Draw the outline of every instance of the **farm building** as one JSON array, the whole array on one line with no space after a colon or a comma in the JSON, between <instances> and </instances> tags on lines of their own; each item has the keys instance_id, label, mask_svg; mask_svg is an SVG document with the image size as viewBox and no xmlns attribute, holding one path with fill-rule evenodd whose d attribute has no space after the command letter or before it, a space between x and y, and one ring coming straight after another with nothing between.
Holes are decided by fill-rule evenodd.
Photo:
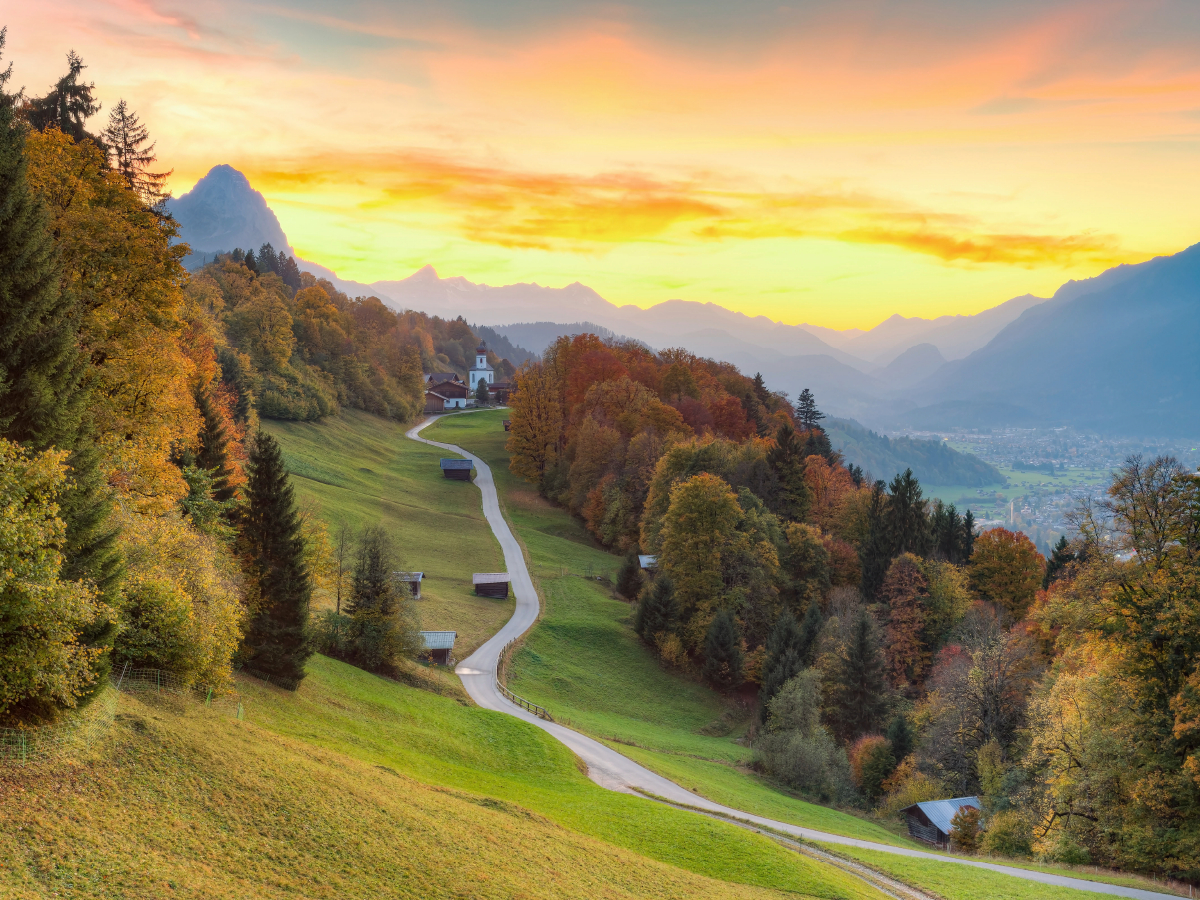
<instances>
[{"instance_id":1,"label":"farm building","mask_svg":"<svg viewBox=\"0 0 1200 900\"><path fill-rule=\"evenodd\" d=\"M511 431L511 419L504 419L503 424L504 430L507 432Z\"/></svg>"},{"instance_id":2,"label":"farm building","mask_svg":"<svg viewBox=\"0 0 1200 900\"><path fill-rule=\"evenodd\" d=\"M510 579L507 573L474 573L473 578L474 591L477 595L498 598L508 598Z\"/></svg>"},{"instance_id":3,"label":"farm building","mask_svg":"<svg viewBox=\"0 0 1200 900\"><path fill-rule=\"evenodd\" d=\"M428 376L425 393L425 412L437 412L445 410L466 408L468 401L468 387L453 373L434 373Z\"/></svg>"},{"instance_id":4,"label":"farm building","mask_svg":"<svg viewBox=\"0 0 1200 900\"><path fill-rule=\"evenodd\" d=\"M646 570L654 570L657 565L657 557L653 555L639 555L639 564L641 569Z\"/></svg>"},{"instance_id":5,"label":"farm building","mask_svg":"<svg viewBox=\"0 0 1200 900\"><path fill-rule=\"evenodd\" d=\"M445 477L456 480L465 480L469 481L473 464L470 460L446 458L442 458L439 463Z\"/></svg>"},{"instance_id":6,"label":"farm building","mask_svg":"<svg viewBox=\"0 0 1200 900\"><path fill-rule=\"evenodd\" d=\"M421 589L423 578L423 572L402 572L398 571L393 573L393 577L399 582L407 586L411 593L413 599L421 599Z\"/></svg>"},{"instance_id":7,"label":"farm building","mask_svg":"<svg viewBox=\"0 0 1200 900\"><path fill-rule=\"evenodd\" d=\"M435 665L449 665L453 660L453 651L456 635L456 631L423 631L419 633L423 644L423 655L428 657Z\"/></svg>"},{"instance_id":8,"label":"farm building","mask_svg":"<svg viewBox=\"0 0 1200 900\"><path fill-rule=\"evenodd\" d=\"M916 839L943 848L949 848L950 834L953 828L952 820L956 813L963 807L981 808L977 797L961 797L950 799L921 802L901 810L906 816L909 834Z\"/></svg>"}]
</instances>

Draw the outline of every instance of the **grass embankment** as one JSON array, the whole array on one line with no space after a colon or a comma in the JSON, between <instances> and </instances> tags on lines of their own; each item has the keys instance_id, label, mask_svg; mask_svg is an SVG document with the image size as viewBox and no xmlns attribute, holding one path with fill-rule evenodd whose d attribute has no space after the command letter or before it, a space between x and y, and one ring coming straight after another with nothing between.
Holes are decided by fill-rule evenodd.
<instances>
[{"instance_id":1,"label":"grass embankment","mask_svg":"<svg viewBox=\"0 0 1200 900\"><path fill-rule=\"evenodd\" d=\"M248 680L241 683L248 719L240 723L187 701L122 698L110 739L91 756L58 765L0 769L0 895L16 898L193 898L590 897L878 897L859 882L729 825L603 790L586 779L567 750L541 731L523 722L378 678L318 656L295 695Z\"/></svg>"},{"instance_id":2,"label":"grass embankment","mask_svg":"<svg viewBox=\"0 0 1200 900\"><path fill-rule=\"evenodd\" d=\"M953 862L904 857L877 851L834 845L823 845L826 850L864 863L901 881L925 888L948 900L1080 900L1112 896L1090 891L1026 881L1001 873ZM984 859L979 861L1011 866L1086 880L1166 893L1171 893L1161 885L1139 877L1116 874L1088 872L1065 867L1035 866L998 859Z\"/></svg>"},{"instance_id":3,"label":"grass embankment","mask_svg":"<svg viewBox=\"0 0 1200 900\"><path fill-rule=\"evenodd\" d=\"M437 463L445 452L405 439L405 427L365 413L345 409L341 415L316 423L264 421L264 427L280 442L300 506L307 506L328 525L332 537L342 520L355 529L380 523L394 536L405 568L426 572L418 608L424 630L457 630L455 656L464 659L511 618L514 602L475 597L470 578L475 571L503 571L503 555L482 514L478 490L471 483L444 479ZM320 605L332 607L331 597L318 597Z\"/></svg>"},{"instance_id":4,"label":"grass embankment","mask_svg":"<svg viewBox=\"0 0 1200 900\"><path fill-rule=\"evenodd\" d=\"M487 461L493 472L505 510L526 548L544 600L543 616L509 666L509 683L513 690L587 733L618 744L623 754L716 802L799 825L868 840L915 847L910 841L868 820L794 798L745 769L753 752L737 739L743 735L751 713L706 687L662 667L632 631L632 608L587 574L613 574L623 561L598 546L572 516L541 498L533 487L509 471L502 411L486 411L446 417L422 431L425 437L462 446Z\"/></svg>"}]
</instances>

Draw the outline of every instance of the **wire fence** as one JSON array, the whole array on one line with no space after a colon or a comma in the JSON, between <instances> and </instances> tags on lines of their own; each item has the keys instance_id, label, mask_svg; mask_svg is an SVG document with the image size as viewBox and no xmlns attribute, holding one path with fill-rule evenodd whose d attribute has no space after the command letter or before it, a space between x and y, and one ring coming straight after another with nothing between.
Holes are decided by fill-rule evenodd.
<instances>
[{"instance_id":1,"label":"wire fence","mask_svg":"<svg viewBox=\"0 0 1200 900\"><path fill-rule=\"evenodd\" d=\"M511 691L506 685L507 675L507 666L511 650L518 639L512 639L502 649L498 657L494 680L497 688L508 700L539 717L552 722L556 721L546 708L527 700Z\"/></svg>"},{"instance_id":2,"label":"wire fence","mask_svg":"<svg viewBox=\"0 0 1200 900\"><path fill-rule=\"evenodd\" d=\"M114 718L117 704L117 690L107 685L88 705L72 714L64 721L37 727L0 729L0 762L22 764L57 759L88 749L107 734Z\"/></svg>"},{"instance_id":3,"label":"wire fence","mask_svg":"<svg viewBox=\"0 0 1200 900\"><path fill-rule=\"evenodd\" d=\"M0 728L0 764L22 764L60 760L87 750L104 740L108 735L115 717L119 694L152 694L177 696L197 701L240 720L244 719L244 705L236 694L224 693L210 687L190 685L173 673L155 669L127 667L119 673L114 673L109 682L88 705L66 715L62 720L48 725L23 728Z\"/></svg>"}]
</instances>

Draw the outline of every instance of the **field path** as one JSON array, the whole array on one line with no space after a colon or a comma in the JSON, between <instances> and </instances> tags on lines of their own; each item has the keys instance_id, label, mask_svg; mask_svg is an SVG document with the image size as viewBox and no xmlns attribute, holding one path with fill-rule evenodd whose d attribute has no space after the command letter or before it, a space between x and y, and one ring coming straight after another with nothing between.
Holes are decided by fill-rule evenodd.
<instances>
[{"instance_id":1,"label":"field path","mask_svg":"<svg viewBox=\"0 0 1200 900\"><path fill-rule=\"evenodd\" d=\"M1108 884L882 844L809 829L730 808L708 800L647 769L605 745L557 723L542 719L509 701L497 688L496 671L501 651L512 640L524 634L538 619L540 604L520 546L501 511L491 470L484 461L459 446L427 440L419 432L437 419L430 416L406 432L409 438L471 459L476 469L475 483L481 491L484 516L500 544L516 600L515 612L505 626L455 669L469 695L480 707L509 714L535 725L555 737L587 764L589 777L600 786L616 791L647 794L721 816L741 820L807 840L982 868L1034 882L1144 900L1178 899L1176 895Z\"/></svg>"}]
</instances>

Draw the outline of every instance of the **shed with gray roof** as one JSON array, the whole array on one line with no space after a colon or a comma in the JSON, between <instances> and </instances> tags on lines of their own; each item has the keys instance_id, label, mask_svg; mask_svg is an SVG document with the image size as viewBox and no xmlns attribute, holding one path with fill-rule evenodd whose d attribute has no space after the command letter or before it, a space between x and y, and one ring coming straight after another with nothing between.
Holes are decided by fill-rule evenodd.
<instances>
[{"instance_id":1,"label":"shed with gray roof","mask_svg":"<svg viewBox=\"0 0 1200 900\"><path fill-rule=\"evenodd\" d=\"M423 655L427 655L434 664L447 665L452 661L452 653L456 637L456 631L423 631L419 633L423 644Z\"/></svg>"},{"instance_id":2,"label":"shed with gray roof","mask_svg":"<svg viewBox=\"0 0 1200 900\"><path fill-rule=\"evenodd\" d=\"M948 848L953 827L952 820L962 807L980 808L980 800L976 797L971 796L948 799L929 801L914 804L902 810L906 817L910 836L918 840L944 848Z\"/></svg>"},{"instance_id":3,"label":"shed with gray roof","mask_svg":"<svg viewBox=\"0 0 1200 900\"><path fill-rule=\"evenodd\" d=\"M472 460L464 459L442 458L439 463L445 477L456 480L470 480L470 476L473 465Z\"/></svg>"}]
</instances>

